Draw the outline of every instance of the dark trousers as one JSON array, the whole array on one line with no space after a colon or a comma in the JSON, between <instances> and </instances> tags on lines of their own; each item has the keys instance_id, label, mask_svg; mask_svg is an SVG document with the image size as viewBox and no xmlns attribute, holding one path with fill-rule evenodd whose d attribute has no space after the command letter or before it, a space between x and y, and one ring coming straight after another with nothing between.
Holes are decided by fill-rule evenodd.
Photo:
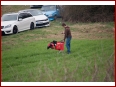
<instances>
[{"instance_id":1,"label":"dark trousers","mask_svg":"<svg viewBox=\"0 0 116 87\"><path fill-rule=\"evenodd\" d=\"M69 38L66 38L66 44L67 52L70 53L70 49L71 45L70 42L71 44L71 37L67 37Z\"/></svg>"}]
</instances>

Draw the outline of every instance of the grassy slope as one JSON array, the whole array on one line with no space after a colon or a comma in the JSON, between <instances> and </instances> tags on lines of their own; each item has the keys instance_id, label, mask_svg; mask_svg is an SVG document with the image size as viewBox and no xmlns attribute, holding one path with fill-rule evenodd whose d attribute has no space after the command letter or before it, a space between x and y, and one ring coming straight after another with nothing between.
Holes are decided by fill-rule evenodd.
<instances>
[{"instance_id":1,"label":"grassy slope","mask_svg":"<svg viewBox=\"0 0 116 87\"><path fill-rule=\"evenodd\" d=\"M3 51L2 56L2 70L3 76L2 80L5 81L91 81L95 69L94 68L95 63L96 65L98 70L97 71L96 80L94 81L104 81L106 73L107 72L105 72L108 66L108 61L109 59L111 64L113 61L113 50L110 50L114 48L113 45L113 40L102 40L104 41L98 40L91 40L93 41L87 40L72 40L72 45L73 43L72 49L72 53L69 55L68 56L65 52L63 53L58 53L57 51L53 50L48 50L46 49L47 41L43 40L40 41L33 42L31 43L25 44L22 46L18 46L18 48L13 48L9 50L5 51ZM111 82L113 79L113 77L111 77Z\"/></svg>"},{"instance_id":2,"label":"grassy slope","mask_svg":"<svg viewBox=\"0 0 116 87\"><path fill-rule=\"evenodd\" d=\"M1 9L2 13L1 11L2 16L4 13L14 12L18 12L17 11L25 9L29 9L31 7L29 5L23 6L25 5L4 5L6 6L2 6Z\"/></svg>"},{"instance_id":3,"label":"grassy slope","mask_svg":"<svg viewBox=\"0 0 116 87\"><path fill-rule=\"evenodd\" d=\"M61 40L63 37L63 35L59 33L64 29L60 26L60 20L56 21L51 22L51 26L49 27L26 31L19 33L15 35L10 35L2 36L2 81L8 82L27 81L33 81L38 82L45 81L49 82L50 81L73 81L77 82L84 81L102 81L100 82L109 81L114 81L114 72L113 74L114 65L113 67L114 61L114 37L112 29L114 28L114 23L85 23L87 24L81 23L76 24L66 23L71 27L72 35L73 33L73 38L71 43L71 47L72 53L69 55L65 54L66 48L65 48L64 52L60 53L58 51L49 49L48 51L46 48L48 44L48 43L55 39L56 40Z\"/></svg>"}]
</instances>

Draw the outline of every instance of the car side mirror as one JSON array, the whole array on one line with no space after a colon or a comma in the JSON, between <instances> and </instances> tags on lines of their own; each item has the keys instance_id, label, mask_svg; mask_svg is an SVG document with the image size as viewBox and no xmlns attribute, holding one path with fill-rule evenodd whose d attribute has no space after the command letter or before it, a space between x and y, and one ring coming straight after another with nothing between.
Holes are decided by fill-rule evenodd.
<instances>
[{"instance_id":1,"label":"car side mirror","mask_svg":"<svg viewBox=\"0 0 116 87\"><path fill-rule=\"evenodd\" d=\"M20 18L19 17L18 21L22 21L24 19Z\"/></svg>"}]
</instances>

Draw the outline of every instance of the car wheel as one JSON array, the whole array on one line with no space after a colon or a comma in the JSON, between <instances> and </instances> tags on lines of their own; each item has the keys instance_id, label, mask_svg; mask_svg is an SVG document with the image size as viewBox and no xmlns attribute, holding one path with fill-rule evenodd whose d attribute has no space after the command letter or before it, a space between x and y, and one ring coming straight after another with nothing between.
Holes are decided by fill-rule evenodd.
<instances>
[{"instance_id":1,"label":"car wheel","mask_svg":"<svg viewBox=\"0 0 116 87\"><path fill-rule=\"evenodd\" d=\"M33 21L30 25L30 30L32 30L36 27L34 27L34 24Z\"/></svg>"},{"instance_id":2,"label":"car wheel","mask_svg":"<svg viewBox=\"0 0 116 87\"><path fill-rule=\"evenodd\" d=\"M5 34L3 30L2 33L3 37Z\"/></svg>"},{"instance_id":3,"label":"car wheel","mask_svg":"<svg viewBox=\"0 0 116 87\"><path fill-rule=\"evenodd\" d=\"M17 34L18 33L18 29L17 26L14 26L13 30L13 34Z\"/></svg>"}]
</instances>

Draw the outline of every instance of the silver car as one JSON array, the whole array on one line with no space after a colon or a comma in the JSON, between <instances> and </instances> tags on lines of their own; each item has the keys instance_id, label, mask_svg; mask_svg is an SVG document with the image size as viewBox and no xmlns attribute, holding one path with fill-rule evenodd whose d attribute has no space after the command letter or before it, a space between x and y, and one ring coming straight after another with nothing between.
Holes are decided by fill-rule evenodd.
<instances>
[{"instance_id":1,"label":"silver car","mask_svg":"<svg viewBox=\"0 0 116 87\"><path fill-rule=\"evenodd\" d=\"M18 12L30 12L33 16L35 19L36 23L36 27L39 27L50 26L50 22L47 16L44 15L40 10L36 9L24 9L26 10L22 10Z\"/></svg>"}]
</instances>

